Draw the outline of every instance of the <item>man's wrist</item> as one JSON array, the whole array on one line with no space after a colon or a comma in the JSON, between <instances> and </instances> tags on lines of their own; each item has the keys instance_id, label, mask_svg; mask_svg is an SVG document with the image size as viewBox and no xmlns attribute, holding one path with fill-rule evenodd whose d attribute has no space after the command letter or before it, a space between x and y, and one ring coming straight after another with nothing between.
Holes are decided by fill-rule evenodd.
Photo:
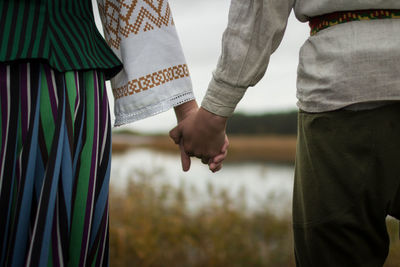
<instances>
[{"instance_id":1,"label":"man's wrist","mask_svg":"<svg viewBox=\"0 0 400 267\"><path fill-rule=\"evenodd\" d=\"M198 114L202 121L207 124L208 128L212 130L217 132L221 131L225 131L226 126L228 118L228 117L221 116L213 113L207 110L202 107L200 107Z\"/></svg>"}]
</instances>

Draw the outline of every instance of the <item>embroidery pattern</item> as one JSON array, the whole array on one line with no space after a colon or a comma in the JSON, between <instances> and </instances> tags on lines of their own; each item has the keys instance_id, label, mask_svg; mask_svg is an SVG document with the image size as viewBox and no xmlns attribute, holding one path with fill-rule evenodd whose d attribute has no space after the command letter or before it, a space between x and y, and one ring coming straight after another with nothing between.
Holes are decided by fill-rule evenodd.
<instances>
[{"instance_id":1,"label":"embroidery pattern","mask_svg":"<svg viewBox=\"0 0 400 267\"><path fill-rule=\"evenodd\" d=\"M400 10L361 10L357 11L349 11L337 12L324 15L312 18L310 20L311 36L322 30L335 25L347 22L354 21L368 20L381 19L400 19Z\"/></svg>"},{"instance_id":2,"label":"embroidery pattern","mask_svg":"<svg viewBox=\"0 0 400 267\"><path fill-rule=\"evenodd\" d=\"M160 70L151 74L145 76L139 77L128 82L128 84L119 88L113 89L114 98L117 99L127 96L135 94L172 81L175 80L187 77L189 77L189 72L188 68L186 64L174 66L164 69Z\"/></svg>"},{"instance_id":3,"label":"embroidery pattern","mask_svg":"<svg viewBox=\"0 0 400 267\"><path fill-rule=\"evenodd\" d=\"M174 25L173 20L168 2L165 0L105 0L104 6L99 4L99 10L102 14L102 17L106 19L105 28L105 36L109 45L118 49L122 38L126 38L132 34L138 35L141 32L145 32L166 26Z\"/></svg>"}]
</instances>

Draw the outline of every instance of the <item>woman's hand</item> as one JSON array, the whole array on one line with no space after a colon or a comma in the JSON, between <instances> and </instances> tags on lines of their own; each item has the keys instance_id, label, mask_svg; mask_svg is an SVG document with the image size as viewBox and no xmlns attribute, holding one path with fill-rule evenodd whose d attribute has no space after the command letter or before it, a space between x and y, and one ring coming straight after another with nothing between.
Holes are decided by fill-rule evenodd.
<instances>
[{"instance_id":1,"label":"woman's hand","mask_svg":"<svg viewBox=\"0 0 400 267\"><path fill-rule=\"evenodd\" d=\"M184 171L190 170L190 156L194 156L200 158L202 162L209 165L211 171L215 172L221 169L222 165L222 161L226 158L227 150L229 143L225 133L227 118L213 114L202 108L198 109L196 102L190 104L191 100L184 106L175 109L178 120L178 125L170 131L170 136L176 144L179 144L181 151L182 166Z\"/></svg>"}]
</instances>

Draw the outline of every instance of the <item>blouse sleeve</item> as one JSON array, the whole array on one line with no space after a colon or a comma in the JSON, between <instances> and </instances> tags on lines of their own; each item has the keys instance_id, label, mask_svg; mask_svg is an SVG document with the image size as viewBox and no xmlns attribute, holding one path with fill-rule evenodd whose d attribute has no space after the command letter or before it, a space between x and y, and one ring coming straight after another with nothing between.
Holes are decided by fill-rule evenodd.
<instances>
[{"instance_id":1,"label":"blouse sleeve","mask_svg":"<svg viewBox=\"0 0 400 267\"><path fill-rule=\"evenodd\" d=\"M114 109L115 119L115 127L157 114L188 101L194 99L189 72L175 27L170 8L167 0L97 0L106 40L111 48L123 63L123 70L111 80L112 89L115 102Z\"/></svg>"},{"instance_id":2,"label":"blouse sleeve","mask_svg":"<svg viewBox=\"0 0 400 267\"><path fill-rule=\"evenodd\" d=\"M263 76L268 65L270 56L278 47L283 37L286 27L288 18L294 4L294 0L232 0L229 15L227 28L224 33L222 41L222 52L205 97L202 103L202 107L215 114L222 116L229 117L249 86L254 86Z\"/></svg>"}]
</instances>

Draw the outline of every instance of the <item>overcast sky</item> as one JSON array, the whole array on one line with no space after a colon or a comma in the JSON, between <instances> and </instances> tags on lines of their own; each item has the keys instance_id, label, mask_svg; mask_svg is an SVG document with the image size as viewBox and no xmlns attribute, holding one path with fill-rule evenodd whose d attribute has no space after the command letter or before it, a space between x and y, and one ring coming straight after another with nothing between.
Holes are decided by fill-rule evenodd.
<instances>
[{"instance_id":1,"label":"overcast sky","mask_svg":"<svg viewBox=\"0 0 400 267\"><path fill-rule=\"evenodd\" d=\"M195 95L199 103L203 97L220 53L221 37L227 23L229 0L170 0L175 23L178 31L192 77ZM237 112L253 113L262 113L296 109L296 75L299 49L309 34L308 24L298 22L292 14L289 20L288 27L283 40L277 51L272 55L268 69L264 78L254 87L248 89L245 96L237 107ZM132 129L145 132L166 132L176 124L174 114L171 110L162 114L125 126ZM96 23L101 27L97 11L97 6L95 6ZM113 102L111 92L109 96L111 102Z\"/></svg>"}]
</instances>

